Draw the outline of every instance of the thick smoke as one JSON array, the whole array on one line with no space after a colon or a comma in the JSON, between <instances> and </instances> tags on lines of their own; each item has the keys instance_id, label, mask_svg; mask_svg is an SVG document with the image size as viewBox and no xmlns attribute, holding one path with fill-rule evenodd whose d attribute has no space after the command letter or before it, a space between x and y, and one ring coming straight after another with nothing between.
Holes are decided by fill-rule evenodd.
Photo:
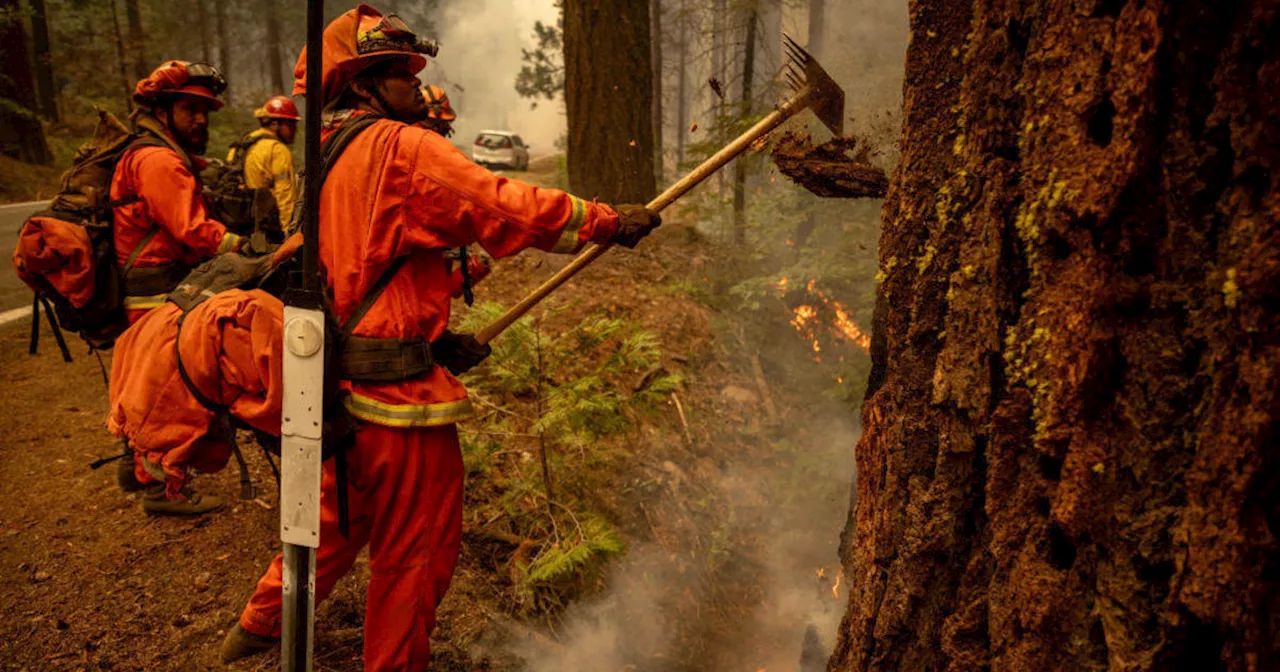
<instances>
[{"instance_id":1,"label":"thick smoke","mask_svg":"<svg viewBox=\"0 0 1280 672\"><path fill-rule=\"evenodd\" d=\"M561 645L521 639L510 651L525 661L532 672L618 670L766 669L770 672L807 672L825 667L847 597L847 584L837 584L839 535L849 506L856 433L848 417L836 417L796 448L801 456L785 465L728 465L708 487L716 501L724 502L728 515L717 521L726 528L689 530L703 541L719 533L750 547L731 552L743 555L758 586L747 591L735 583L742 575L732 562L709 576L704 571L707 559L686 549L706 547L693 538L665 540L675 553L650 543L631 549L627 557L612 568L606 590L599 597L571 606L559 631ZM755 609L729 625L728 639L712 635L691 646L689 640L703 626L692 614L702 612L707 620L724 620L719 595L759 591Z\"/></svg>"},{"instance_id":2,"label":"thick smoke","mask_svg":"<svg viewBox=\"0 0 1280 672\"><path fill-rule=\"evenodd\" d=\"M473 0L465 3L446 3L437 24L441 49L438 59L433 59L421 76L424 82L438 84L445 88L459 116L454 125L456 132L452 139L458 145L468 147L479 130L512 130L533 146L534 156L552 152L554 143L566 128L563 102L541 100L535 109L530 110L530 101L516 94L514 83L522 64L522 49L531 46L534 25L538 21L554 24L559 16L554 0Z\"/></svg>"}]
</instances>

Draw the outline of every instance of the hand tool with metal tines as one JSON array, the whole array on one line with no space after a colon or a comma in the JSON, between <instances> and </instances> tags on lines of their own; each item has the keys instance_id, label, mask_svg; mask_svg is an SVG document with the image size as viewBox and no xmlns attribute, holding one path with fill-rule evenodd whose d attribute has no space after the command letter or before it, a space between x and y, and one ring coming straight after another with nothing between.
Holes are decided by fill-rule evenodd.
<instances>
[{"instance_id":1,"label":"hand tool with metal tines","mask_svg":"<svg viewBox=\"0 0 1280 672\"><path fill-rule=\"evenodd\" d=\"M784 48L789 58L783 74L795 93L772 112L646 205L648 209L658 212L682 196L743 152L756 141L796 114L808 108L838 137L843 133L844 93L813 57L788 36L784 35ZM571 262L492 323L480 330L474 337L481 343L488 343L547 296L609 249L613 244L591 244Z\"/></svg>"}]
</instances>

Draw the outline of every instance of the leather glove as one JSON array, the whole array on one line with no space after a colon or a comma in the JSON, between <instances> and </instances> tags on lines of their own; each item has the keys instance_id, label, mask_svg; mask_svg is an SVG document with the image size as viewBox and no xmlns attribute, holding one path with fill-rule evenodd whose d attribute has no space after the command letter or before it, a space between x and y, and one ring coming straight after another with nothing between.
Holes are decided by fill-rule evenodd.
<instances>
[{"instance_id":1,"label":"leather glove","mask_svg":"<svg viewBox=\"0 0 1280 672\"><path fill-rule=\"evenodd\" d=\"M472 334L456 334L446 330L432 344L432 353L436 363L443 366L454 375L459 375L477 366L489 356L492 351L489 345L479 343Z\"/></svg>"},{"instance_id":2,"label":"leather glove","mask_svg":"<svg viewBox=\"0 0 1280 672\"><path fill-rule=\"evenodd\" d=\"M609 242L629 248L635 248L638 242L661 224L661 218L659 214L641 205L620 205L615 208L620 214L619 227Z\"/></svg>"}]
</instances>

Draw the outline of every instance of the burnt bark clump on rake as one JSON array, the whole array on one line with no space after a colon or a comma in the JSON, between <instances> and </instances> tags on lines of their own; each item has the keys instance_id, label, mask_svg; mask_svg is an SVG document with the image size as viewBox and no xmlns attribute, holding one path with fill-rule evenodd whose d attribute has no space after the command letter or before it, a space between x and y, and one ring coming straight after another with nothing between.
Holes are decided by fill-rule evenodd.
<instances>
[{"instance_id":1,"label":"burnt bark clump on rake","mask_svg":"<svg viewBox=\"0 0 1280 672\"><path fill-rule=\"evenodd\" d=\"M857 137L838 137L820 145L814 145L809 137L795 133L788 133L778 140L772 151L772 158L781 173L818 196L829 198L882 198L888 190L888 180L883 170L868 163L868 147Z\"/></svg>"}]
</instances>

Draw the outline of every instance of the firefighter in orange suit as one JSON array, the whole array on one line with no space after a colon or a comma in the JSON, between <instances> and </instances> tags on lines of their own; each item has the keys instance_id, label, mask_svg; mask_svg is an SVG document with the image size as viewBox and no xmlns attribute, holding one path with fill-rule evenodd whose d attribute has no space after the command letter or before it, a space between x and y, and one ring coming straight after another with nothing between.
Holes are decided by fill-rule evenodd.
<instances>
[{"instance_id":1,"label":"firefighter in orange suit","mask_svg":"<svg viewBox=\"0 0 1280 672\"><path fill-rule=\"evenodd\" d=\"M131 118L138 132L161 141L155 146L136 146L124 152L113 175L110 192L111 201L125 202L114 211L114 241L119 267L125 271L125 307L131 323L164 302L165 296L203 259L239 248L243 240L208 216L197 175L206 164L197 156L205 152L208 138L208 115L224 105L218 97L225 89L226 81L217 69L209 64L168 61L137 83L133 100L139 105Z\"/></svg>"},{"instance_id":2,"label":"firefighter in orange suit","mask_svg":"<svg viewBox=\"0 0 1280 672\"><path fill-rule=\"evenodd\" d=\"M435 359L458 373L489 354L470 336L447 333L450 303L446 251L476 242L497 258L532 247L570 254L592 241L634 245L660 223L657 215L640 207L618 210L555 190L538 188L493 174L472 163L443 137L416 125L427 116L417 74L427 63L415 48L416 38L400 20L363 5L335 19L324 31L323 100L328 111L326 139L369 114L382 117L353 137L321 186L319 253L338 322L349 326L357 307L369 308L353 327L356 336L417 351L427 342ZM320 545L316 553L316 596L321 601L353 564L362 547L368 544L371 572L365 619L364 657L366 670L422 670L430 661L429 636L436 621L436 608L450 584L460 545L463 467L455 424L472 413L464 387L441 365L399 380L378 382L355 379L344 370L347 411L361 423L347 456L350 529L346 539L337 532L336 483L333 462L326 463L322 481ZM280 636L282 560L277 555L222 646L224 663L270 648ZM390 267L394 272L371 308L360 304ZM305 92L305 50L295 69L295 96Z\"/></svg>"},{"instance_id":3,"label":"firefighter in orange suit","mask_svg":"<svg viewBox=\"0 0 1280 672\"><path fill-rule=\"evenodd\" d=\"M227 85L222 75L213 65L169 60L136 84L134 98L137 107L130 120L145 140L124 152L113 173L109 199L122 204L114 210L113 237L118 266L123 271L126 314L131 324L151 309L163 304L166 295L204 258L238 249L244 240L208 216L197 175L206 164L197 156L206 150L208 115L223 106L219 97ZM117 482L124 491L140 490L147 480L142 463L118 462Z\"/></svg>"},{"instance_id":4,"label":"firefighter in orange suit","mask_svg":"<svg viewBox=\"0 0 1280 672\"><path fill-rule=\"evenodd\" d=\"M110 382L108 430L126 441L143 467L148 484L141 507L150 514L195 515L214 511L224 505L221 497L195 493L188 484L193 470L205 473L222 470L233 452L222 414L228 414L249 427L279 436L281 419L282 303L262 290L231 290L216 294L185 313L178 305L168 302L142 316L115 343Z\"/></svg>"}]
</instances>

